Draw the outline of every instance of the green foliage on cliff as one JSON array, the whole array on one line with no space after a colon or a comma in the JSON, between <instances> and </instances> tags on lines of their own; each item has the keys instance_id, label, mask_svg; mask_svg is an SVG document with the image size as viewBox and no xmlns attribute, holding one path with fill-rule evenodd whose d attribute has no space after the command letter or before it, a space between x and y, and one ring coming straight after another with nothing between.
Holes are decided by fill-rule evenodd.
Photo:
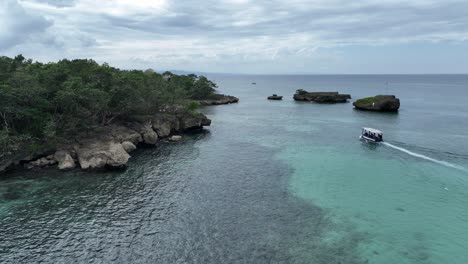
<instances>
[{"instance_id":1,"label":"green foliage on cliff","mask_svg":"<svg viewBox=\"0 0 468 264\"><path fill-rule=\"evenodd\" d=\"M368 97L356 100L356 102L354 103L361 104L371 104L377 102L379 98L379 96L376 96L372 97Z\"/></svg>"},{"instance_id":2,"label":"green foliage on cliff","mask_svg":"<svg viewBox=\"0 0 468 264\"><path fill-rule=\"evenodd\" d=\"M22 135L28 135L38 138L53 138L58 135L65 135L71 132L109 123L117 119L124 119L134 115L147 115L155 113L164 105L177 104L187 106L190 111L194 110L194 105L190 104L191 100L203 99L213 94L216 85L204 76L190 75L176 75L169 72L159 74L151 70L142 71L138 70L121 70L105 64L101 65L92 60L85 59L75 60L62 60L58 62L45 64L26 59L19 55L14 58L0 57L0 144L5 145L9 138Z\"/></svg>"},{"instance_id":3,"label":"green foliage on cliff","mask_svg":"<svg viewBox=\"0 0 468 264\"><path fill-rule=\"evenodd\" d=\"M297 91L296 89L296 94L303 95L307 94L308 92L302 89L298 89Z\"/></svg>"}]
</instances>

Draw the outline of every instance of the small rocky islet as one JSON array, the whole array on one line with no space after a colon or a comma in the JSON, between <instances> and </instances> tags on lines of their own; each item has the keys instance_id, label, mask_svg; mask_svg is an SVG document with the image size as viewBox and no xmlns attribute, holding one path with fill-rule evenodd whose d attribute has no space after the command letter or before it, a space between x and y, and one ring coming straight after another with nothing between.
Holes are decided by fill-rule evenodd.
<instances>
[{"instance_id":1,"label":"small rocky islet","mask_svg":"<svg viewBox=\"0 0 468 264\"><path fill-rule=\"evenodd\" d=\"M397 112L400 107L400 100L393 95L378 95L373 97L368 97L360 99L354 102L353 105L356 109L361 110L369 111L384 112Z\"/></svg>"},{"instance_id":2,"label":"small rocky islet","mask_svg":"<svg viewBox=\"0 0 468 264\"><path fill-rule=\"evenodd\" d=\"M272 95L267 97L268 100L282 100L283 96L280 96L276 94L274 94Z\"/></svg>"},{"instance_id":3,"label":"small rocky islet","mask_svg":"<svg viewBox=\"0 0 468 264\"><path fill-rule=\"evenodd\" d=\"M351 95L347 94L341 94L338 92L309 92L302 89L298 89L300 90L297 90L293 97L294 100L299 101L304 101L320 103L344 103L348 101L348 99L351 99Z\"/></svg>"},{"instance_id":4,"label":"small rocky islet","mask_svg":"<svg viewBox=\"0 0 468 264\"><path fill-rule=\"evenodd\" d=\"M378 96L368 97L356 100L353 104L356 110L360 110L380 112L397 112L400 107L400 100L394 95L376 95ZM299 88L293 96L294 100L299 101L304 101L320 103L346 103L350 98L351 100L351 95L347 94L341 94L338 92L309 92Z\"/></svg>"}]
</instances>

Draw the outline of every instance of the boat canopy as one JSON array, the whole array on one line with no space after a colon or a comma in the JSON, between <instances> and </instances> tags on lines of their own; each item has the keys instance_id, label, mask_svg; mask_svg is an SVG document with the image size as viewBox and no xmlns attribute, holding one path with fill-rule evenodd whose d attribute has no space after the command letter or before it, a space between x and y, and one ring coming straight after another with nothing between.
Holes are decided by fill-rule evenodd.
<instances>
[{"instance_id":1,"label":"boat canopy","mask_svg":"<svg viewBox=\"0 0 468 264\"><path fill-rule=\"evenodd\" d=\"M375 134L377 134L382 135L383 133L379 130L371 128L363 127L362 129L365 131Z\"/></svg>"}]
</instances>

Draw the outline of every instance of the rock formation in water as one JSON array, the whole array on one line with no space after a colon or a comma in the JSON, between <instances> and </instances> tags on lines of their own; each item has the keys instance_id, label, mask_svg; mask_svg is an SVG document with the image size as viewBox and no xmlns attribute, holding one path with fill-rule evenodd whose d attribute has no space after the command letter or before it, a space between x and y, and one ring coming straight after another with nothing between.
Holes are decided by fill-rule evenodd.
<instances>
[{"instance_id":1,"label":"rock formation in water","mask_svg":"<svg viewBox=\"0 0 468 264\"><path fill-rule=\"evenodd\" d=\"M337 92L308 92L304 90L300 89L298 90L297 90L293 97L295 101L311 101L319 103L344 103L349 99L352 97L348 94L340 94Z\"/></svg>"},{"instance_id":2,"label":"rock formation in water","mask_svg":"<svg viewBox=\"0 0 468 264\"><path fill-rule=\"evenodd\" d=\"M214 94L209 97L209 98L201 100L198 101L201 106L216 105L228 104L235 103L236 103L240 100L236 97L227 95L219 94Z\"/></svg>"},{"instance_id":3,"label":"rock formation in water","mask_svg":"<svg viewBox=\"0 0 468 264\"><path fill-rule=\"evenodd\" d=\"M2 159L0 163L0 173L4 172L11 169L22 167L29 169L56 166L61 170L67 170L72 169L78 166L82 169L86 169L125 168L130 158L129 153L133 151L140 145L155 145L160 139L167 138L175 133L179 134L185 131L201 128L205 126L210 126L211 120L201 113L183 112L176 113L161 113L149 118L145 121L135 121L118 123L98 128L94 131L76 135L66 139L62 139L55 147L36 150L34 155L26 151L19 153L11 157ZM181 140L180 135L172 138L174 140Z\"/></svg>"},{"instance_id":4,"label":"rock formation in water","mask_svg":"<svg viewBox=\"0 0 468 264\"><path fill-rule=\"evenodd\" d=\"M354 102L353 104L356 109L369 111L388 112L395 112L399 110L400 104L400 100L393 95L377 95L377 96L360 99Z\"/></svg>"},{"instance_id":5,"label":"rock formation in water","mask_svg":"<svg viewBox=\"0 0 468 264\"><path fill-rule=\"evenodd\" d=\"M178 135L174 135L170 137L169 140L170 141L175 142L180 141L182 140L182 136Z\"/></svg>"},{"instance_id":6,"label":"rock formation in water","mask_svg":"<svg viewBox=\"0 0 468 264\"><path fill-rule=\"evenodd\" d=\"M282 100L283 96L279 96L276 94L271 95L273 96L268 96L267 99L270 100Z\"/></svg>"}]
</instances>

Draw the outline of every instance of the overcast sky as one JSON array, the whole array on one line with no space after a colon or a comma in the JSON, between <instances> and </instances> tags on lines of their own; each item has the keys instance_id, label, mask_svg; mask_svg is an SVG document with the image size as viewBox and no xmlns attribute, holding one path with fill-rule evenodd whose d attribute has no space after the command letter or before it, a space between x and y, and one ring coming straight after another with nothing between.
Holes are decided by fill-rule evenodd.
<instances>
[{"instance_id":1,"label":"overcast sky","mask_svg":"<svg viewBox=\"0 0 468 264\"><path fill-rule=\"evenodd\" d=\"M246 73L468 73L468 0L462 0L301 0L224 0L220 1L162 0L0 0L0 54L10 56L21 53L27 57L44 62L58 60L62 58L92 58L100 62L107 62L116 67L161 70L170 69L211 72Z\"/></svg>"}]
</instances>

